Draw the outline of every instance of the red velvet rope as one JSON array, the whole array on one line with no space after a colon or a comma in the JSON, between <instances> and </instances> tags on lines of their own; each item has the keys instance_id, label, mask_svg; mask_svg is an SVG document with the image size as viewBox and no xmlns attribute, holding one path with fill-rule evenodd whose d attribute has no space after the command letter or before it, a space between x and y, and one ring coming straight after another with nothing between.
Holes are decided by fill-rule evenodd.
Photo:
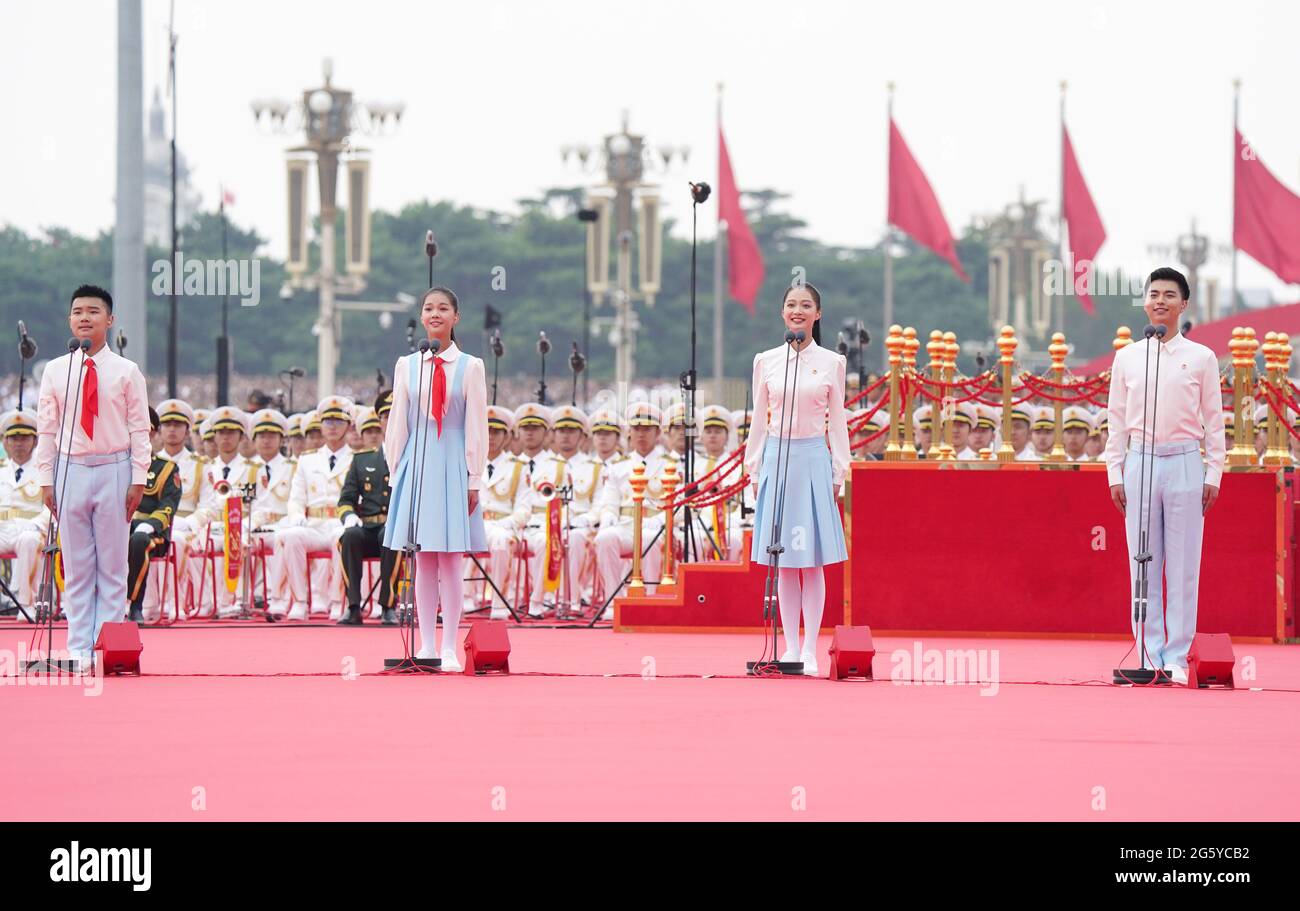
<instances>
[{"instance_id":1,"label":"red velvet rope","mask_svg":"<svg viewBox=\"0 0 1300 911\"><path fill-rule=\"evenodd\" d=\"M1057 383L1046 378L1027 372L1022 372L1019 376L1023 385L1030 386L1037 384L1038 388L1045 387L1061 389L1074 389L1082 387L1100 387L1109 381L1109 372L1104 372L1092 378L1077 382Z\"/></svg>"},{"instance_id":2,"label":"red velvet rope","mask_svg":"<svg viewBox=\"0 0 1300 911\"><path fill-rule=\"evenodd\" d=\"M865 389L857 393L845 402L845 408L850 407L882 386L888 381L889 376L886 374L878 378L876 382L870 385Z\"/></svg>"},{"instance_id":3,"label":"red velvet rope","mask_svg":"<svg viewBox=\"0 0 1300 911\"><path fill-rule=\"evenodd\" d=\"M1281 418L1282 426L1286 428L1291 437L1300 441L1300 434L1291 425L1286 416L1279 407L1278 403L1274 398L1272 393L1266 385L1260 384L1259 389L1273 413ZM1288 402L1292 409L1300 414L1300 407L1295 407L1293 403ZM1255 426L1259 426L1258 422Z\"/></svg>"},{"instance_id":4,"label":"red velvet rope","mask_svg":"<svg viewBox=\"0 0 1300 911\"><path fill-rule=\"evenodd\" d=\"M887 391L876 404L862 415L856 416L848 421L848 426L850 433L856 432L856 430L865 425L870 418L876 414L889 399L889 392Z\"/></svg>"},{"instance_id":5,"label":"red velvet rope","mask_svg":"<svg viewBox=\"0 0 1300 911\"><path fill-rule=\"evenodd\" d=\"M885 434L889 432L889 427L885 427L873 434L851 445L849 449L855 450L866 445Z\"/></svg>"}]
</instances>

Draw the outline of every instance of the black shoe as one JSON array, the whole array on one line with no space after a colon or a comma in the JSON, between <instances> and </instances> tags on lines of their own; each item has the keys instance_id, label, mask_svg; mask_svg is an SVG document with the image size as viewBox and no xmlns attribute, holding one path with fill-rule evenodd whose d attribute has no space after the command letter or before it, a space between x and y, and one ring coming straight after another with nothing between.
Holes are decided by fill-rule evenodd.
<instances>
[{"instance_id":1,"label":"black shoe","mask_svg":"<svg viewBox=\"0 0 1300 911\"><path fill-rule=\"evenodd\" d=\"M362 625L363 623L360 607L349 606L347 609L347 614L338 621L336 625Z\"/></svg>"},{"instance_id":2,"label":"black shoe","mask_svg":"<svg viewBox=\"0 0 1300 911\"><path fill-rule=\"evenodd\" d=\"M392 608L384 608L382 612L382 617L381 619L382 625L387 626L397 625L397 612Z\"/></svg>"},{"instance_id":3,"label":"black shoe","mask_svg":"<svg viewBox=\"0 0 1300 911\"><path fill-rule=\"evenodd\" d=\"M143 618L142 609L140 605L131 603L127 617L127 622L143 623Z\"/></svg>"}]
</instances>

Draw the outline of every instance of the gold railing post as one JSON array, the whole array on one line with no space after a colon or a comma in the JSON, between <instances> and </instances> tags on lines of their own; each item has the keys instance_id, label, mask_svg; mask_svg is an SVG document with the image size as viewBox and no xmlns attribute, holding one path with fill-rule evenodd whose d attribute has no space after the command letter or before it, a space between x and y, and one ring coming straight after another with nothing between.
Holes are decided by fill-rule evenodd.
<instances>
[{"instance_id":1,"label":"gold railing post","mask_svg":"<svg viewBox=\"0 0 1300 911\"><path fill-rule=\"evenodd\" d=\"M902 458L900 431L904 410L901 406L901 375L905 342L900 325L892 325L886 339L889 367L889 390L890 418L887 444L884 454L884 461L896 461Z\"/></svg>"},{"instance_id":2,"label":"gold railing post","mask_svg":"<svg viewBox=\"0 0 1300 911\"><path fill-rule=\"evenodd\" d=\"M930 380L941 383L946 359L946 345L943 340L943 332L936 329L931 332L926 346L929 359ZM938 458L941 441L942 427L942 394L940 390L939 403L932 402L932 426L930 444L925 455L928 460L934 460Z\"/></svg>"},{"instance_id":3,"label":"gold railing post","mask_svg":"<svg viewBox=\"0 0 1300 911\"><path fill-rule=\"evenodd\" d=\"M1234 327L1229 347L1233 372L1233 412L1234 444L1227 457L1228 467L1241 467L1250 465L1253 460L1253 448L1247 444L1244 409L1247 397L1247 367L1251 363L1250 342L1246 336L1246 330L1242 327Z\"/></svg>"},{"instance_id":4,"label":"gold railing post","mask_svg":"<svg viewBox=\"0 0 1300 911\"><path fill-rule=\"evenodd\" d=\"M632 573L627 588L628 595L634 597L644 596L646 591L641 572L642 546L643 501L648 480L645 475L645 465L639 464L633 468L630 481L634 506L632 534Z\"/></svg>"},{"instance_id":5,"label":"gold railing post","mask_svg":"<svg viewBox=\"0 0 1300 911\"><path fill-rule=\"evenodd\" d=\"M1015 353L1018 343L1013 326L1005 325L1001 330L997 343L1000 353L1002 396L1002 442L997 454L998 462L1015 462L1015 450L1011 443L1012 433L1012 374Z\"/></svg>"},{"instance_id":6,"label":"gold railing post","mask_svg":"<svg viewBox=\"0 0 1300 911\"><path fill-rule=\"evenodd\" d=\"M656 592L672 594L675 590L675 574L673 538L674 517L671 502L678 485L678 478L676 465L670 462L665 467L661 481L661 485L664 493L664 536L663 575Z\"/></svg>"},{"instance_id":7,"label":"gold railing post","mask_svg":"<svg viewBox=\"0 0 1300 911\"><path fill-rule=\"evenodd\" d=\"M903 418L902 428L903 438L901 456L902 460L916 460L918 456L914 440L913 411L912 393L905 390L902 395L902 405L895 410L902 410ZM917 330L913 327L904 327L903 332L904 341L903 352L903 362L904 374L908 379L909 387L916 372L916 356L920 346L920 341L917 337Z\"/></svg>"},{"instance_id":8,"label":"gold railing post","mask_svg":"<svg viewBox=\"0 0 1300 911\"><path fill-rule=\"evenodd\" d=\"M1053 394L1054 402L1054 445L1045 462L1062 463L1068 461L1063 445L1063 422L1062 418L1064 389L1056 389ZM1052 335L1052 341L1048 348L1052 363L1050 367L1055 384L1064 385L1065 359L1069 350L1063 333L1057 332Z\"/></svg>"},{"instance_id":9,"label":"gold railing post","mask_svg":"<svg viewBox=\"0 0 1300 911\"><path fill-rule=\"evenodd\" d=\"M952 427L955 414L956 393L946 389L941 391L941 403L943 403L943 442L940 449L939 458L944 461L955 460L955 453L952 437ZM959 348L954 331L948 331L943 334L944 348L944 382L950 384L955 381L956 369L956 360Z\"/></svg>"}]
</instances>

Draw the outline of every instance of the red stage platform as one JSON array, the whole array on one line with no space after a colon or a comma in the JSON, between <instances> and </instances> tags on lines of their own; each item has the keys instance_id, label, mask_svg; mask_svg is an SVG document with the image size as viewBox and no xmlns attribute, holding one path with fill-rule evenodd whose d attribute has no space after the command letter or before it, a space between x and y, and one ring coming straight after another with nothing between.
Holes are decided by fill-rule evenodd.
<instances>
[{"instance_id":1,"label":"red stage platform","mask_svg":"<svg viewBox=\"0 0 1300 911\"><path fill-rule=\"evenodd\" d=\"M850 562L828 568L824 629L840 623L868 624L883 634L944 633L985 636L1127 637L1130 596L1123 517L1111 505L1104 466L1093 464L1064 466L861 462L854 464L846 497ZM1230 633L1235 640L1274 641L1295 637L1296 566L1293 537L1297 505L1292 472L1252 471L1225 474L1221 495L1206 521L1198 621L1200 630ZM752 631L762 626L761 603L765 566L742 563L706 563L681 566L677 594L615 601L616 631Z\"/></svg>"}]
</instances>

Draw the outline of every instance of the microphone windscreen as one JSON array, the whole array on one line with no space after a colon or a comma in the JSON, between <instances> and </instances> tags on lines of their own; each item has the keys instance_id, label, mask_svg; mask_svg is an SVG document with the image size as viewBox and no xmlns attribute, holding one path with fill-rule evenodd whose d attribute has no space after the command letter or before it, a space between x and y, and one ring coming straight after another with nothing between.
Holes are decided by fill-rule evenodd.
<instances>
[{"instance_id":1,"label":"microphone windscreen","mask_svg":"<svg viewBox=\"0 0 1300 911\"><path fill-rule=\"evenodd\" d=\"M1166 335L1168 331L1168 327L1164 325L1161 325L1156 328L1156 334L1158 338L1162 338Z\"/></svg>"},{"instance_id":2,"label":"microphone windscreen","mask_svg":"<svg viewBox=\"0 0 1300 911\"><path fill-rule=\"evenodd\" d=\"M441 345L441 341L437 339L434 339L429 342L429 348L435 355L440 349Z\"/></svg>"},{"instance_id":3,"label":"microphone windscreen","mask_svg":"<svg viewBox=\"0 0 1300 911\"><path fill-rule=\"evenodd\" d=\"M420 341L418 347L421 353L427 353L430 348L430 342L426 339Z\"/></svg>"},{"instance_id":4,"label":"microphone windscreen","mask_svg":"<svg viewBox=\"0 0 1300 911\"><path fill-rule=\"evenodd\" d=\"M80 342L80 347L83 352L88 352L91 346L91 340L83 338Z\"/></svg>"},{"instance_id":5,"label":"microphone windscreen","mask_svg":"<svg viewBox=\"0 0 1300 911\"><path fill-rule=\"evenodd\" d=\"M805 340L806 334L802 329L794 333L795 337L795 341L801 343Z\"/></svg>"},{"instance_id":6,"label":"microphone windscreen","mask_svg":"<svg viewBox=\"0 0 1300 911\"><path fill-rule=\"evenodd\" d=\"M1148 324L1143 331L1144 336L1148 339L1152 337L1156 334L1156 328L1154 325Z\"/></svg>"},{"instance_id":7,"label":"microphone windscreen","mask_svg":"<svg viewBox=\"0 0 1300 911\"><path fill-rule=\"evenodd\" d=\"M71 337L68 342L67 347L68 352L75 352L80 346L80 341L75 337Z\"/></svg>"},{"instance_id":8,"label":"microphone windscreen","mask_svg":"<svg viewBox=\"0 0 1300 911\"><path fill-rule=\"evenodd\" d=\"M785 334L785 342L788 343L795 341L795 334L792 330L788 330Z\"/></svg>"}]
</instances>

